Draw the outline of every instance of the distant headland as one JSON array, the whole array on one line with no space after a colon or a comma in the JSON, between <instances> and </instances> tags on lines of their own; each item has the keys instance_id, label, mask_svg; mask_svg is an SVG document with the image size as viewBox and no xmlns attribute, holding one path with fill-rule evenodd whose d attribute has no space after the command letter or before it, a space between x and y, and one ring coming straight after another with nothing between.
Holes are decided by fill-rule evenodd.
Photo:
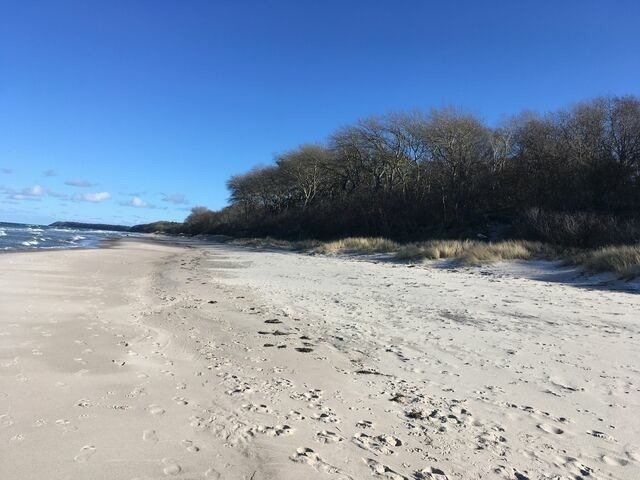
<instances>
[{"instance_id":1,"label":"distant headland","mask_svg":"<svg viewBox=\"0 0 640 480\"><path fill-rule=\"evenodd\" d=\"M147 224L143 224L131 226L106 224L77 222L60 221L49 224L49 227L62 228L96 230L100 230L122 232L151 233L168 233L182 225L181 223L177 222L160 221Z\"/></svg>"}]
</instances>

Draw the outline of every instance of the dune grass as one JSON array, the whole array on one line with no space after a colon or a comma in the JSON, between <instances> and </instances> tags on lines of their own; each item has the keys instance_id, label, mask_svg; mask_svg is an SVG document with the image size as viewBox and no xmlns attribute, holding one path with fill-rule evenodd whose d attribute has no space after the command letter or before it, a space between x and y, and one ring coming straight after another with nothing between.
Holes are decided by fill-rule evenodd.
<instances>
[{"instance_id":1,"label":"dune grass","mask_svg":"<svg viewBox=\"0 0 640 480\"><path fill-rule=\"evenodd\" d=\"M548 257L554 254L554 249L542 243L517 240L509 240L493 243L468 240L433 240L430 241L405 245L397 251L396 258L400 260L422 260L455 259L466 265L478 265L500 261L517 259L526 260L538 257Z\"/></svg>"},{"instance_id":2,"label":"dune grass","mask_svg":"<svg viewBox=\"0 0 640 480\"><path fill-rule=\"evenodd\" d=\"M446 259L454 259L465 265L482 265L501 261L543 259L564 261L566 264L578 266L591 273L602 273L609 272L626 279L640 277L640 244L632 245L612 246L595 249L566 249L539 242L519 240L509 240L492 243L466 240L435 240L405 245L400 248L395 255L395 259L412 261Z\"/></svg>"},{"instance_id":3,"label":"dune grass","mask_svg":"<svg viewBox=\"0 0 640 480\"><path fill-rule=\"evenodd\" d=\"M568 262L569 263L583 267L587 271L596 273L601 272L611 272L617 274L619 277L628 279L638 277L640 277L640 244L634 245L613 246L578 252L569 257Z\"/></svg>"},{"instance_id":4,"label":"dune grass","mask_svg":"<svg viewBox=\"0 0 640 480\"><path fill-rule=\"evenodd\" d=\"M480 265L499 261L518 260L528 260L538 258L550 259L557 256L558 250L546 244L536 242L517 240L508 240L495 243L477 243L463 253L461 257L462 262L469 265Z\"/></svg>"},{"instance_id":5,"label":"dune grass","mask_svg":"<svg viewBox=\"0 0 640 480\"><path fill-rule=\"evenodd\" d=\"M394 241L379 237L349 237L339 240L322 243L313 250L317 253L326 254L332 254L345 252L356 253L387 253L397 251L401 246Z\"/></svg>"}]
</instances>

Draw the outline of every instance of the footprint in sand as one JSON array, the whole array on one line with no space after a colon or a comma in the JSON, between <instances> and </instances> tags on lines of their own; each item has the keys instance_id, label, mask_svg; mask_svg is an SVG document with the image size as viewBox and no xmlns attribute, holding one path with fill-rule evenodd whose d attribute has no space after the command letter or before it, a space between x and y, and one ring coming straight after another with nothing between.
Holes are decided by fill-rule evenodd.
<instances>
[{"instance_id":1,"label":"footprint in sand","mask_svg":"<svg viewBox=\"0 0 640 480\"><path fill-rule=\"evenodd\" d=\"M409 480L409 478L403 475L396 472L389 467L373 459L362 459L369 467L373 476L377 476L385 478L391 480Z\"/></svg>"},{"instance_id":2,"label":"footprint in sand","mask_svg":"<svg viewBox=\"0 0 640 480\"><path fill-rule=\"evenodd\" d=\"M4 414L0 415L0 427L6 428L9 427L14 424L13 418L8 414Z\"/></svg>"},{"instance_id":3,"label":"footprint in sand","mask_svg":"<svg viewBox=\"0 0 640 480\"><path fill-rule=\"evenodd\" d=\"M276 437L283 435L288 435L292 434L294 430L288 425L283 425L269 426L259 425L254 428L257 432L265 434Z\"/></svg>"},{"instance_id":4,"label":"footprint in sand","mask_svg":"<svg viewBox=\"0 0 640 480\"><path fill-rule=\"evenodd\" d=\"M248 403L242 405L242 408L249 411L254 412L268 414L274 413L273 412L267 405L263 404L255 405L257 404Z\"/></svg>"},{"instance_id":5,"label":"footprint in sand","mask_svg":"<svg viewBox=\"0 0 640 480\"><path fill-rule=\"evenodd\" d=\"M164 465L163 469L163 473L166 475L178 475L182 470L181 466L174 460L166 458L162 460L162 464Z\"/></svg>"},{"instance_id":6,"label":"footprint in sand","mask_svg":"<svg viewBox=\"0 0 640 480\"><path fill-rule=\"evenodd\" d=\"M371 428L373 425L374 424L370 421L366 420L361 420L356 423L356 427L361 428Z\"/></svg>"},{"instance_id":7,"label":"footprint in sand","mask_svg":"<svg viewBox=\"0 0 640 480\"><path fill-rule=\"evenodd\" d=\"M321 443L338 443L344 441L344 437L343 437L336 433L331 431L325 430L317 432L315 436L317 441Z\"/></svg>"},{"instance_id":8,"label":"footprint in sand","mask_svg":"<svg viewBox=\"0 0 640 480\"><path fill-rule=\"evenodd\" d=\"M632 448L628 448L626 449L625 450L625 455L632 461L640 463L640 450Z\"/></svg>"},{"instance_id":9,"label":"footprint in sand","mask_svg":"<svg viewBox=\"0 0 640 480\"><path fill-rule=\"evenodd\" d=\"M550 433L557 434L559 435L564 433L565 432L561 429L552 425L546 424L538 424L537 427L541 430L546 433Z\"/></svg>"},{"instance_id":10,"label":"footprint in sand","mask_svg":"<svg viewBox=\"0 0 640 480\"><path fill-rule=\"evenodd\" d=\"M182 397L178 396L176 397L173 398L173 399L177 404L182 405L188 405L189 403L189 401Z\"/></svg>"},{"instance_id":11,"label":"footprint in sand","mask_svg":"<svg viewBox=\"0 0 640 480\"><path fill-rule=\"evenodd\" d=\"M161 415L165 413L165 409L159 406L159 405L151 404L153 405L149 405L148 409L149 413L156 416Z\"/></svg>"},{"instance_id":12,"label":"footprint in sand","mask_svg":"<svg viewBox=\"0 0 640 480\"><path fill-rule=\"evenodd\" d=\"M602 432L595 430L590 430L586 432L588 433L588 434L595 437L613 442L617 441L611 436L603 432Z\"/></svg>"},{"instance_id":13,"label":"footprint in sand","mask_svg":"<svg viewBox=\"0 0 640 480\"><path fill-rule=\"evenodd\" d=\"M67 419L57 419L55 422L56 425L60 427L68 428L70 426L71 422Z\"/></svg>"},{"instance_id":14,"label":"footprint in sand","mask_svg":"<svg viewBox=\"0 0 640 480\"><path fill-rule=\"evenodd\" d=\"M154 430L144 430L142 436L143 440L149 442L153 443L157 443L159 441L159 437L157 436L157 432Z\"/></svg>"},{"instance_id":15,"label":"footprint in sand","mask_svg":"<svg viewBox=\"0 0 640 480\"><path fill-rule=\"evenodd\" d=\"M181 441L181 445L188 451L192 453L196 453L201 450L198 446L194 445L193 441L185 439Z\"/></svg>"},{"instance_id":16,"label":"footprint in sand","mask_svg":"<svg viewBox=\"0 0 640 480\"><path fill-rule=\"evenodd\" d=\"M391 454L394 452L390 447L402 446L402 442L398 438L385 434L373 437L361 432L355 434L352 439L352 442L359 447L376 454L381 453L387 455Z\"/></svg>"},{"instance_id":17,"label":"footprint in sand","mask_svg":"<svg viewBox=\"0 0 640 480\"><path fill-rule=\"evenodd\" d=\"M444 472L444 471L434 467L428 467L414 473L414 478L418 480L448 480L448 478Z\"/></svg>"},{"instance_id":18,"label":"footprint in sand","mask_svg":"<svg viewBox=\"0 0 640 480\"><path fill-rule=\"evenodd\" d=\"M86 445L81 448L80 453L75 456L74 459L75 462L82 463L87 462L94 453L95 453L96 447L92 445Z\"/></svg>"},{"instance_id":19,"label":"footprint in sand","mask_svg":"<svg viewBox=\"0 0 640 480\"><path fill-rule=\"evenodd\" d=\"M295 454L289 457L292 461L299 463L304 463L312 467L317 471L330 474L338 474L342 473L340 469L324 461L313 449L306 447L301 447L296 450Z\"/></svg>"},{"instance_id":20,"label":"footprint in sand","mask_svg":"<svg viewBox=\"0 0 640 480\"><path fill-rule=\"evenodd\" d=\"M308 347L297 347L294 349L298 352L303 353L308 353L313 352L313 349Z\"/></svg>"},{"instance_id":21,"label":"footprint in sand","mask_svg":"<svg viewBox=\"0 0 640 480\"><path fill-rule=\"evenodd\" d=\"M204 474L206 478L210 478L214 480L218 480L221 478L221 474L215 469L211 466Z\"/></svg>"},{"instance_id":22,"label":"footprint in sand","mask_svg":"<svg viewBox=\"0 0 640 480\"><path fill-rule=\"evenodd\" d=\"M601 457L601 461L606 464L614 466L625 466L630 462L627 460L622 458L607 456L608 455L604 455Z\"/></svg>"}]
</instances>

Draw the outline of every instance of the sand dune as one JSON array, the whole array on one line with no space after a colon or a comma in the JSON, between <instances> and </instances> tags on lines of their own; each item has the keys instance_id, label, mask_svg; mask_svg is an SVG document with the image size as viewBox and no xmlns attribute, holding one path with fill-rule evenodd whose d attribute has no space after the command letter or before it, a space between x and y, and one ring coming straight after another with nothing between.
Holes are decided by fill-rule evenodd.
<instances>
[{"instance_id":1,"label":"sand dune","mask_svg":"<svg viewBox=\"0 0 640 480\"><path fill-rule=\"evenodd\" d=\"M110 249L0 255L0 479L363 479L438 479L496 478L517 479L640 478L640 297L635 293L525 277L523 265L458 270L244 249L223 245L189 247L125 241Z\"/></svg>"}]
</instances>

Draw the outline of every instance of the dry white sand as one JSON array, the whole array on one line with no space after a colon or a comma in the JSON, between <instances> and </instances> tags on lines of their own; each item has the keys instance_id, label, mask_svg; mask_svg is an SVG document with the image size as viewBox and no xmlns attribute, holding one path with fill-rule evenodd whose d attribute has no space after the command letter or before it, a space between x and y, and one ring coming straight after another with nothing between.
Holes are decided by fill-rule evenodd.
<instances>
[{"instance_id":1,"label":"dry white sand","mask_svg":"<svg viewBox=\"0 0 640 480\"><path fill-rule=\"evenodd\" d=\"M590 286L518 265L457 270L243 249L227 246L189 248L129 242L110 249L0 255L0 480L212 478L235 479L548 479L640 479L640 295Z\"/></svg>"}]
</instances>

